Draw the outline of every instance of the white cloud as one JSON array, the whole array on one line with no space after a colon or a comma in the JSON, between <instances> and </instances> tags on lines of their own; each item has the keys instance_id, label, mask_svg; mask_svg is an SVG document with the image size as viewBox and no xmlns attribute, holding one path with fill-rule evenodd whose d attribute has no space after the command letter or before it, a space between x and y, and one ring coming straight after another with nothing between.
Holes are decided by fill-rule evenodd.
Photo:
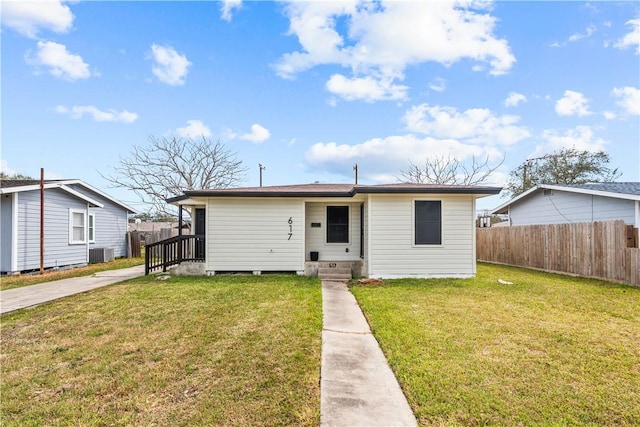
<instances>
[{"instance_id":1,"label":"white cloud","mask_svg":"<svg viewBox=\"0 0 640 427\"><path fill-rule=\"evenodd\" d=\"M258 124L253 124L251 127L251 132L239 135L238 138L256 143L260 143L266 141L271 135L269 130L262 126Z\"/></svg>"},{"instance_id":2,"label":"white cloud","mask_svg":"<svg viewBox=\"0 0 640 427\"><path fill-rule=\"evenodd\" d=\"M392 83L392 79L387 78L377 79L373 76L348 78L339 74L333 74L326 84L326 87L328 91L348 101L360 99L369 102L381 100L402 100L406 99L407 86L397 85Z\"/></svg>"},{"instance_id":3,"label":"white cloud","mask_svg":"<svg viewBox=\"0 0 640 427\"><path fill-rule=\"evenodd\" d=\"M497 19L481 9L487 9L491 2L467 2L462 7L461 2L452 0L435 2L363 2L352 0L340 2L290 2L285 9L290 22L289 34L297 36L301 50L284 54L275 66L278 75L287 78L320 64L335 64L350 68L352 75L348 77L334 75L327 85L327 89L332 89L348 94L349 99L375 100L380 99L398 99L406 93L404 86L395 85L395 81L404 79L404 70L409 65L431 61L437 62L447 66L466 58L489 64L490 74L497 75L508 73L515 60L506 41L493 35ZM380 96L381 90L386 88L386 95ZM341 33L342 23L347 29Z\"/></svg>"},{"instance_id":4,"label":"white cloud","mask_svg":"<svg viewBox=\"0 0 640 427\"><path fill-rule=\"evenodd\" d=\"M609 111L604 111L603 114L605 118L605 119L609 120L613 120L617 118L617 114L615 112Z\"/></svg>"},{"instance_id":5,"label":"white cloud","mask_svg":"<svg viewBox=\"0 0 640 427\"><path fill-rule=\"evenodd\" d=\"M522 102L526 102L527 100L526 96L520 93L514 92L510 92L504 102L505 107L514 107L518 105L518 104Z\"/></svg>"},{"instance_id":6,"label":"white cloud","mask_svg":"<svg viewBox=\"0 0 640 427\"><path fill-rule=\"evenodd\" d=\"M67 107L59 104L55 109L58 113L67 115L75 119L79 119L86 115L88 115L92 117L94 121L103 122L114 122L133 123L138 119L138 115L136 113L132 113L126 110L120 112L113 109L103 111L92 105Z\"/></svg>"},{"instance_id":7,"label":"white cloud","mask_svg":"<svg viewBox=\"0 0 640 427\"><path fill-rule=\"evenodd\" d=\"M48 67L50 74L58 78L71 81L89 78L92 74L87 63L84 62L83 58L79 55L68 52L66 46L58 43L47 41L38 41L37 45L38 49L35 55L32 55L31 51L27 52L25 56L25 61L31 65Z\"/></svg>"},{"instance_id":8,"label":"white cloud","mask_svg":"<svg viewBox=\"0 0 640 427\"><path fill-rule=\"evenodd\" d=\"M239 10L242 6L242 0L223 0L221 7L221 19L225 20L230 22L232 18L232 14L234 9Z\"/></svg>"},{"instance_id":9,"label":"white cloud","mask_svg":"<svg viewBox=\"0 0 640 427\"><path fill-rule=\"evenodd\" d=\"M161 46L154 43L151 47L154 63L152 69L153 74L162 82L171 85L184 85L185 79L189 67L193 64L188 60L185 55L180 54L173 48L169 46Z\"/></svg>"},{"instance_id":10,"label":"white cloud","mask_svg":"<svg viewBox=\"0 0 640 427\"><path fill-rule=\"evenodd\" d=\"M326 143L317 143L311 146L305 154L305 163L312 170L338 174L347 177L351 177L353 164L358 163L360 177L378 182L393 182L400 175L400 171L408 166L410 161L416 164L421 164L428 158L452 156L463 162L475 156L479 158L502 159L502 154L495 147L466 144L453 139L438 139L430 137L420 137L413 135L403 135L371 139L359 144L351 145L332 142Z\"/></svg>"},{"instance_id":11,"label":"white cloud","mask_svg":"<svg viewBox=\"0 0 640 427\"><path fill-rule=\"evenodd\" d=\"M74 17L69 8L60 1L53 0L43 1L17 1L3 1L1 6L2 10L1 15L2 25L13 29L21 34L30 38L36 38L40 30L45 29L58 33L67 33L72 27Z\"/></svg>"},{"instance_id":12,"label":"white cloud","mask_svg":"<svg viewBox=\"0 0 640 427\"><path fill-rule=\"evenodd\" d=\"M211 137L211 132L209 127L199 120L187 120L187 126L178 128L176 130L176 134L182 137L189 137L193 138L202 137Z\"/></svg>"},{"instance_id":13,"label":"white cloud","mask_svg":"<svg viewBox=\"0 0 640 427\"><path fill-rule=\"evenodd\" d=\"M518 116L508 115L497 116L488 109L479 108L469 109L461 113L452 107L421 105L410 108L403 117L409 131L417 132L436 137L462 139L467 143L478 144L492 144L510 145L532 136L525 127L516 126L520 119Z\"/></svg>"},{"instance_id":14,"label":"white cloud","mask_svg":"<svg viewBox=\"0 0 640 427\"><path fill-rule=\"evenodd\" d=\"M543 131L542 138L546 142L537 146L533 156L539 156L565 148L569 149L573 148L580 150L595 152L603 150L608 141L595 136L593 130L590 126L577 126L576 128L567 130L563 132L555 130L547 130Z\"/></svg>"},{"instance_id":15,"label":"white cloud","mask_svg":"<svg viewBox=\"0 0 640 427\"><path fill-rule=\"evenodd\" d=\"M624 109L626 113L633 115L640 115L640 89L632 87L624 87L620 88L613 88L612 95L618 99L617 104Z\"/></svg>"},{"instance_id":16,"label":"white cloud","mask_svg":"<svg viewBox=\"0 0 640 427\"><path fill-rule=\"evenodd\" d=\"M433 79L431 83L429 83L429 89L430 89L437 92L442 92L447 89L446 88L446 80L442 78L438 77L434 79Z\"/></svg>"},{"instance_id":17,"label":"white cloud","mask_svg":"<svg viewBox=\"0 0 640 427\"><path fill-rule=\"evenodd\" d=\"M555 111L562 116L586 116L592 114L588 107L588 101L581 92L566 90L563 97L556 102L555 107Z\"/></svg>"},{"instance_id":18,"label":"white cloud","mask_svg":"<svg viewBox=\"0 0 640 427\"><path fill-rule=\"evenodd\" d=\"M640 54L640 18L626 21L626 25L631 27L631 31L617 41L614 45L615 48L622 49L627 49L625 48L636 46L636 54Z\"/></svg>"},{"instance_id":19,"label":"white cloud","mask_svg":"<svg viewBox=\"0 0 640 427\"><path fill-rule=\"evenodd\" d=\"M584 33L575 33L568 38L568 42L573 42L586 38L590 37L596 31L596 27L594 25L590 25L586 28Z\"/></svg>"}]
</instances>

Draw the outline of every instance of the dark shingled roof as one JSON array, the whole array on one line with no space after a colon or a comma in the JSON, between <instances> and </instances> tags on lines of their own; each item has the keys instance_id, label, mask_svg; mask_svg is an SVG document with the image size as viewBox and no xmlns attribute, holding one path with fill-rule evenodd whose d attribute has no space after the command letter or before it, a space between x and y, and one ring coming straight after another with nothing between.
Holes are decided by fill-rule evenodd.
<instances>
[{"instance_id":1,"label":"dark shingled roof","mask_svg":"<svg viewBox=\"0 0 640 427\"><path fill-rule=\"evenodd\" d=\"M356 194L401 194L418 193L479 194L490 195L497 194L501 191L501 187L449 185L401 183L374 185L330 184L313 183L309 184L274 186L195 190L185 191L184 195L167 199L168 204L194 197L315 197L352 197Z\"/></svg>"}]
</instances>

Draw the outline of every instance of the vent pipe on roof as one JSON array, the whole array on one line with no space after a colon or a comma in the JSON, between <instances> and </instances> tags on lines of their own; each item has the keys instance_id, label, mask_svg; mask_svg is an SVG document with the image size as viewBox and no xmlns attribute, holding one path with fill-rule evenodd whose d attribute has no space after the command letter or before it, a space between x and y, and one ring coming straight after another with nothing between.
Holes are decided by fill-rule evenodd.
<instances>
[{"instance_id":1,"label":"vent pipe on roof","mask_svg":"<svg viewBox=\"0 0 640 427\"><path fill-rule=\"evenodd\" d=\"M353 169L355 172L355 185L359 184L358 183L358 167L357 163L356 163L353 168Z\"/></svg>"},{"instance_id":2,"label":"vent pipe on roof","mask_svg":"<svg viewBox=\"0 0 640 427\"><path fill-rule=\"evenodd\" d=\"M259 186L262 187L263 185L263 178L262 180L263 174L263 170L267 168L260 163L259 164Z\"/></svg>"}]
</instances>

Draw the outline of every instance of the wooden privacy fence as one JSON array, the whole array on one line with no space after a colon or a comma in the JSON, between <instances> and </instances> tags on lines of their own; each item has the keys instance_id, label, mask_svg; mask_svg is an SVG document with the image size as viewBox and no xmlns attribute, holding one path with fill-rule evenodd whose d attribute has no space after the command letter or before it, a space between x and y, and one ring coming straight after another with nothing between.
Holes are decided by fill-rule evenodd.
<instances>
[{"instance_id":1,"label":"wooden privacy fence","mask_svg":"<svg viewBox=\"0 0 640 427\"><path fill-rule=\"evenodd\" d=\"M615 281L640 286L640 250L638 246L637 230L621 221L540 225L486 228L476 229L477 247L477 257L479 261L507 264Z\"/></svg>"}]
</instances>

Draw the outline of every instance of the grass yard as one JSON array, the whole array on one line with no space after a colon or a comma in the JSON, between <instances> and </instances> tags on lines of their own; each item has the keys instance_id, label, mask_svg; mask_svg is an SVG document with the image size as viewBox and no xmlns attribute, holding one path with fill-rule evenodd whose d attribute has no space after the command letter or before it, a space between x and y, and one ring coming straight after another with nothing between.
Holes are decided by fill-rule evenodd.
<instances>
[{"instance_id":1,"label":"grass yard","mask_svg":"<svg viewBox=\"0 0 640 427\"><path fill-rule=\"evenodd\" d=\"M25 274L13 276L2 276L0 279L0 290L4 290L42 283L57 280L68 278L86 276L103 271L126 268L144 264L144 256L137 258L120 258L110 262L91 264L85 267L81 267L62 270L47 270L43 275L35 274Z\"/></svg>"},{"instance_id":2,"label":"grass yard","mask_svg":"<svg viewBox=\"0 0 640 427\"><path fill-rule=\"evenodd\" d=\"M379 286L356 285L352 288L421 425L640 425L640 289L599 281L542 273L530 270L479 264L477 278L466 280L390 280ZM512 285L499 284L498 279L510 281Z\"/></svg>"},{"instance_id":3,"label":"grass yard","mask_svg":"<svg viewBox=\"0 0 640 427\"><path fill-rule=\"evenodd\" d=\"M1 383L1 418L3 426L72 425L227 425L232 426L319 425L319 386L322 316L320 282L316 279L281 275L267 276L174 277L164 282L148 276L2 316Z\"/></svg>"}]
</instances>

